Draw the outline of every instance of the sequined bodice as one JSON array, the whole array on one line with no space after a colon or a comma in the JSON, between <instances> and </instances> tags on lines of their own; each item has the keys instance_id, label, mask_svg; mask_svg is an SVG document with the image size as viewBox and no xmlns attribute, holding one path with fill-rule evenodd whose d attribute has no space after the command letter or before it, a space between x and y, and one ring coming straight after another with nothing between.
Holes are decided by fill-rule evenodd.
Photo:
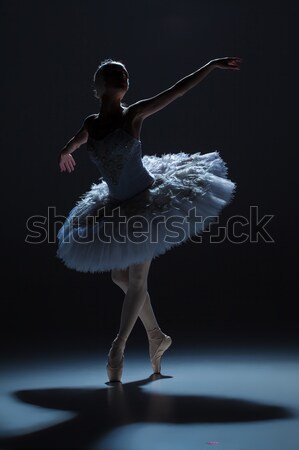
<instances>
[{"instance_id":1,"label":"sequined bodice","mask_svg":"<svg viewBox=\"0 0 299 450\"><path fill-rule=\"evenodd\" d=\"M118 128L100 140L89 137L87 143L87 149L91 160L95 163L108 186L111 197L121 200L127 199L135 195L150 186L154 180L154 178L143 165L142 159L141 142L132 136L122 128Z\"/></svg>"}]
</instances>

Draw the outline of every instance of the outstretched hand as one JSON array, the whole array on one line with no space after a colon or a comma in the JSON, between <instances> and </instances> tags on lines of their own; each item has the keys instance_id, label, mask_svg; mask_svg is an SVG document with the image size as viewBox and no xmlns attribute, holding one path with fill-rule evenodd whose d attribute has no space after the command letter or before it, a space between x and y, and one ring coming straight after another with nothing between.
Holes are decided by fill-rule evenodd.
<instances>
[{"instance_id":1,"label":"outstretched hand","mask_svg":"<svg viewBox=\"0 0 299 450\"><path fill-rule=\"evenodd\" d=\"M76 163L72 155L70 154L65 154L61 153L60 155L60 159L59 164L61 172L63 172L68 171L70 174L73 170L74 171Z\"/></svg>"},{"instance_id":2,"label":"outstretched hand","mask_svg":"<svg viewBox=\"0 0 299 450\"><path fill-rule=\"evenodd\" d=\"M210 62L214 65L212 66L223 69L227 69L240 70L240 65L242 61L242 58L236 57L223 57L225 58L220 58L214 59Z\"/></svg>"}]
</instances>

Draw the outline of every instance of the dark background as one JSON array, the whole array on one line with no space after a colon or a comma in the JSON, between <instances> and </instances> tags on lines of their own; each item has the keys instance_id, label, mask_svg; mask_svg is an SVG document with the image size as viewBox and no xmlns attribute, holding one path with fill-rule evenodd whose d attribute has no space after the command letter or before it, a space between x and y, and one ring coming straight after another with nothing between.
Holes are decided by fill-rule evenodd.
<instances>
[{"instance_id":1,"label":"dark background","mask_svg":"<svg viewBox=\"0 0 299 450\"><path fill-rule=\"evenodd\" d=\"M168 252L152 262L149 277L149 292L161 327L180 344L187 340L196 346L214 339L231 341L272 339L274 344L289 338L290 345L298 339L296 306L297 290L297 237L298 95L297 5L293 0L271 2L206 0L103 2L90 0L56 1L1 1L2 83L2 199L3 205L2 228L3 289L2 300L2 347L10 353L24 348L33 350L40 346L97 348L110 343L118 328L123 292L110 280L110 274L84 274L67 269L56 257L55 220L49 219L49 240L38 244L28 244L26 222L31 216L46 216L49 207L56 208L57 214L66 215L78 199L99 178L96 169L88 159L84 146L74 154L78 166L73 174L59 173L58 152L81 126L86 115L98 112L98 104L92 93L92 76L100 62L107 57L123 60L130 74L130 89L125 99L127 104L155 95L216 57L237 56L244 58L240 71L216 70L187 94L144 122L142 136L143 154L159 154L170 152L207 152L218 150L228 165L230 178L237 183L236 197L223 211L219 225L225 226L231 216L242 216L250 220L250 207L257 206L259 216L274 215L266 229L275 242L266 244L261 237L257 242L211 244L206 233L201 244L189 242ZM133 332L136 347L144 334L139 321ZM249 232L249 228L239 228L237 232Z\"/></svg>"}]
</instances>

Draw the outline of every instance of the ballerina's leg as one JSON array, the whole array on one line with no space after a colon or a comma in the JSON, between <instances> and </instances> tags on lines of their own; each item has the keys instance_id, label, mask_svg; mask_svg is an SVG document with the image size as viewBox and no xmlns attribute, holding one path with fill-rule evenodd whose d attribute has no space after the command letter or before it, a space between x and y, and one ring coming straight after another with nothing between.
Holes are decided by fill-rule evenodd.
<instances>
[{"instance_id":1,"label":"ballerina's leg","mask_svg":"<svg viewBox=\"0 0 299 450\"><path fill-rule=\"evenodd\" d=\"M148 291L147 290L144 302L139 311L139 316L146 330L149 342L149 353L154 373L159 373L161 368L160 362L162 356L166 349L170 346L172 341L170 337L166 335L161 331L154 313ZM129 288L129 281L130 271L129 268L125 270L112 270L112 281L121 288L126 295ZM122 351L123 352L127 338L124 337L119 340L120 351L118 353L118 360L120 360ZM123 316L123 323L127 322ZM121 331L120 329L119 336ZM135 325L136 319L134 323Z\"/></svg>"},{"instance_id":2,"label":"ballerina's leg","mask_svg":"<svg viewBox=\"0 0 299 450\"><path fill-rule=\"evenodd\" d=\"M109 357L110 365L116 366L121 363L126 342L135 324L146 299L147 293L147 279L151 261L151 260L139 264L133 265L129 267L129 278L128 287L126 291L121 313L120 325L118 333L109 352Z\"/></svg>"},{"instance_id":3,"label":"ballerina's leg","mask_svg":"<svg viewBox=\"0 0 299 450\"><path fill-rule=\"evenodd\" d=\"M159 327L156 317L153 310L149 294L147 290L145 300L143 305L140 310L139 314L139 318L140 318L144 326L146 331L148 332L155 329ZM116 269L112 270L111 274L113 282L120 287L126 295L129 285L129 268L126 269L122 270Z\"/></svg>"}]
</instances>

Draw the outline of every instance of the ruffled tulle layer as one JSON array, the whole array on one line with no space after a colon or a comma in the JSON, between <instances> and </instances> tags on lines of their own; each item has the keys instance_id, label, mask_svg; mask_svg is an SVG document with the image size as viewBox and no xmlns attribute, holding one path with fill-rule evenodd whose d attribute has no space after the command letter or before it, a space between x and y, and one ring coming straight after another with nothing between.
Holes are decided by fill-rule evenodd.
<instances>
[{"instance_id":1,"label":"ruffled tulle layer","mask_svg":"<svg viewBox=\"0 0 299 450\"><path fill-rule=\"evenodd\" d=\"M158 257L170 249L185 242L192 236L199 235L218 217L221 211L233 198L236 184L227 178L227 167L217 151L205 154L197 153L191 155L183 152L173 154L168 153L161 156L151 155L144 155L142 159L144 165L155 179L153 185L130 199L121 202L110 197L107 183L103 180L93 185L87 193L83 195L71 212L58 234L58 247L57 256L70 268L83 272L104 272L113 269L125 269L130 265L140 263Z\"/></svg>"}]
</instances>

